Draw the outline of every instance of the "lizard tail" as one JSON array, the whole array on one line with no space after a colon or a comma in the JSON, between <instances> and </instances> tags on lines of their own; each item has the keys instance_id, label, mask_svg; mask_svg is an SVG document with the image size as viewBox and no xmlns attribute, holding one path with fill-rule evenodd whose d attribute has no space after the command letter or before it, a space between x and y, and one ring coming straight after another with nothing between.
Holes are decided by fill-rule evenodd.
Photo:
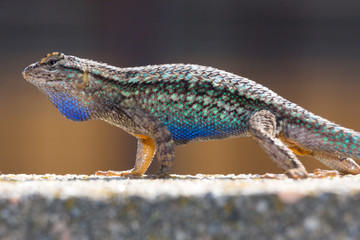
<instances>
[{"instance_id":1,"label":"lizard tail","mask_svg":"<svg viewBox=\"0 0 360 240\"><path fill-rule=\"evenodd\" d=\"M360 160L360 133L350 129L346 128L315 115L312 115L311 117L303 119L295 119L295 123L291 123L285 124L284 135L283 139L294 152L300 155L309 155L324 154L333 155L339 158L351 158Z\"/></svg>"}]
</instances>

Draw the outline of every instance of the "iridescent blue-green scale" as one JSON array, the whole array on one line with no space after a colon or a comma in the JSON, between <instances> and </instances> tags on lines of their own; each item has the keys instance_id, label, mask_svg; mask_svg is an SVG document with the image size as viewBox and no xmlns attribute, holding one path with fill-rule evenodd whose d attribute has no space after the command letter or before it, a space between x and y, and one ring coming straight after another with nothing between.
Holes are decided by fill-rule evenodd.
<instances>
[{"instance_id":1,"label":"iridescent blue-green scale","mask_svg":"<svg viewBox=\"0 0 360 240\"><path fill-rule=\"evenodd\" d=\"M231 136L239 135L247 130L247 123L253 110L258 109L255 105L246 101L244 97L235 94L225 89L221 90L216 89L210 82L202 81L195 84L185 80L179 81L170 78L168 81L163 81L161 84L151 85L142 84L143 93L138 96L140 106L144 109L152 114L168 127L176 143L185 143L197 139L219 139Z\"/></svg>"}]
</instances>

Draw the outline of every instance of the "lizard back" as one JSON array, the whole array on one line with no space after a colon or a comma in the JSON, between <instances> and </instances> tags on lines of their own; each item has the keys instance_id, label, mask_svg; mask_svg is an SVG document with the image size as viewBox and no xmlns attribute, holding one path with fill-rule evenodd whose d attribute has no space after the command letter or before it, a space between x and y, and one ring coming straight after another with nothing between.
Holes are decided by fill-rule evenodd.
<instances>
[{"instance_id":1,"label":"lizard back","mask_svg":"<svg viewBox=\"0 0 360 240\"><path fill-rule=\"evenodd\" d=\"M272 104L279 96L259 84L245 78L210 67L188 64L169 64L121 69L121 80L115 81L120 93L124 97L121 104L126 108L139 107L153 115L169 128L176 143L183 144L191 141L213 139L219 139L228 137L248 135L248 127L247 123L253 112L265 109L274 108Z\"/></svg>"}]
</instances>

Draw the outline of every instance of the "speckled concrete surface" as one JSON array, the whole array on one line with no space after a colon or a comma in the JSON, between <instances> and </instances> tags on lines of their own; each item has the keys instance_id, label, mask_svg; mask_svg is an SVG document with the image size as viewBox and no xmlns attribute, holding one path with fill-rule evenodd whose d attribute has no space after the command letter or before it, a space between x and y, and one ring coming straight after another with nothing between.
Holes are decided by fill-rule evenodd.
<instances>
[{"instance_id":1,"label":"speckled concrete surface","mask_svg":"<svg viewBox=\"0 0 360 240\"><path fill-rule=\"evenodd\" d=\"M281 175L269 175L265 176L255 175L207 175L185 176L174 175L169 179L150 179L146 178L134 179L111 178L80 175L0 175L0 239L185 239L360 239L360 176L340 176L296 180L288 179Z\"/></svg>"}]
</instances>

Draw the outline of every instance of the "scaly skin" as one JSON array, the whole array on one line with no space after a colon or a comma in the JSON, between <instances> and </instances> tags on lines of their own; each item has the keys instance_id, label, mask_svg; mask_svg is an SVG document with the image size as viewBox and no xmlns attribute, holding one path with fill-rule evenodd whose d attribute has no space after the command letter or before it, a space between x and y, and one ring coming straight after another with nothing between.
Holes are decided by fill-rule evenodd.
<instances>
[{"instance_id":1,"label":"scaly skin","mask_svg":"<svg viewBox=\"0 0 360 240\"><path fill-rule=\"evenodd\" d=\"M138 148L135 167L128 171L98 171L97 174L123 176L144 174L156 152L160 163L160 176L166 176L170 173L174 160L174 145L184 144L195 141L245 136L251 136L285 172L291 178L307 178L307 172L295 155L309 155L321 161L328 166L343 173L360 174L360 168L351 158L360 159L360 134L354 131L330 122L286 100L267 88L248 79L210 67L187 64L172 64L127 68L118 68L102 63L54 52L26 68L23 73L24 78L39 88L53 103L64 116L75 121L83 121L93 119L100 119L123 129L130 134L138 138Z\"/></svg>"}]
</instances>

